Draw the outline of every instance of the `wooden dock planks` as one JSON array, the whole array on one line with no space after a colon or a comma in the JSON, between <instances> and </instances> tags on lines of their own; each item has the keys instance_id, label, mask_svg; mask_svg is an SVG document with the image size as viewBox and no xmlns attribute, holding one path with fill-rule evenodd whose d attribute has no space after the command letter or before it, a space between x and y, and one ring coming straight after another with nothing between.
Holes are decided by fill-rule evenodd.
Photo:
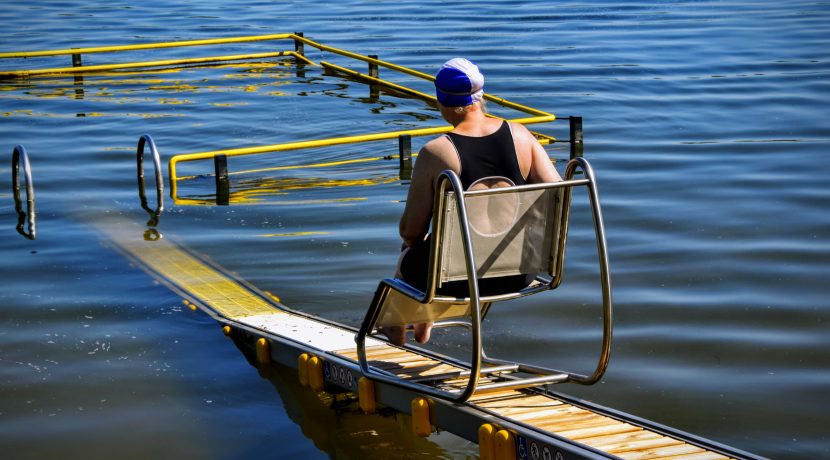
<instances>
[{"instance_id":1,"label":"wooden dock planks","mask_svg":"<svg viewBox=\"0 0 830 460\"><path fill-rule=\"evenodd\" d=\"M670 458L692 460L716 460L730 458L688 443L682 440L651 431L645 428L579 407L557 399L553 396L513 390L503 390L473 395L467 403L508 421L520 423L576 442L627 460L636 460ZM386 344L367 348L367 357L371 366L406 378L457 371L461 368L396 347ZM334 352L342 357L357 361L357 353L353 348ZM467 378L447 378L441 385L464 386Z\"/></svg>"}]
</instances>

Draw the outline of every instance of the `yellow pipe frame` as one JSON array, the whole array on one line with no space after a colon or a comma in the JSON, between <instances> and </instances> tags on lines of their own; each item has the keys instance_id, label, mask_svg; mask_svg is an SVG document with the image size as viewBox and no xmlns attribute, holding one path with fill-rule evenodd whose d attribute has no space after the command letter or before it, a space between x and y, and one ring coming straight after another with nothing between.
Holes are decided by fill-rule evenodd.
<instances>
[{"instance_id":1,"label":"yellow pipe frame","mask_svg":"<svg viewBox=\"0 0 830 460\"><path fill-rule=\"evenodd\" d=\"M354 78L366 80L372 83L382 85L397 91L412 95L437 104L437 99L435 96L428 94L375 77L324 61L319 64L325 68L329 68ZM527 113L542 116L553 115L546 112L519 105L498 97L485 94L485 98L503 106L516 108ZM549 144L555 141L555 138L543 134L533 133L543 144ZM487 113L486 116L494 118L501 118Z\"/></svg>"},{"instance_id":2,"label":"yellow pipe frame","mask_svg":"<svg viewBox=\"0 0 830 460\"><path fill-rule=\"evenodd\" d=\"M0 71L0 76L8 76L27 77L41 75L51 75L69 73L76 74L98 72L110 70L168 66L178 65L247 60L289 56L306 61L308 63L313 63L303 56L293 51L274 52L219 56L199 58L186 58L180 59L107 64L72 67L38 69L18 71Z\"/></svg>"},{"instance_id":3,"label":"yellow pipe frame","mask_svg":"<svg viewBox=\"0 0 830 460\"><path fill-rule=\"evenodd\" d=\"M147 43L143 44L20 52L10 52L0 53L0 58L23 58L113 52L195 46L214 45L288 39L331 53L383 67L433 82L434 76L386 61L322 44L297 34L276 34L234 37L227 38ZM169 172L172 198L176 201L176 166L180 162L208 159L216 155L238 156L298 149L311 148L389 139L402 135L421 136L445 133L451 130L450 126L352 136L253 147L175 155L169 161ZM293 51L277 52L142 62L14 71L0 71L0 76L26 76L67 73L79 73L142 67L151 67L289 56L311 65L317 65L301 54ZM552 114L489 94L484 94L486 99L502 106L532 115L532 117L515 119L510 121L525 124L552 122L556 117ZM425 93L323 61L321 65L360 79L366 80L430 101L435 101L435 97ZM548 136L539 136L547 143L555 140Z\"/></svg>"},{"instance_id":4,"label":"yellow pipe frame","mask_svg":"<svg viewBox=\"0 0 830 460\"><path fill-rule=\"evenodd\" d=\"M435 102L438 101L436 97L404 86L398 85L394 83L375 77L365 74L321 60L320 65L326 68L333 69L341 73L343 73L352 77L362 79L394 89L401 92L416 96L417 97Z\"/></svg>"},{"instance_id":5,"label":"yellow pipe frame","mask_svg":"<svg viewBox=\"0 0 830 460\"><path fill-rule=\"evenodd\" d=\"M288 39L303 43L323 51L340 55L380 66L430 81L434 81L434 76L412 69L385 61L322 44L309 39L292 33L233 37L228 38L148 43L144 44L49 50L26 52L10 52L0 53L0 58L24 58L79 54L103 53L191 46L199 46ZM486 93L484 98L500 105L534 115L542 116L551 114L540 110L512 102ZM290 55L314 65L314 63L298 53L287 51L282 55ZM78 73L84 66L69 68ZM33 75L32 71L28 71L29 75ZM12 71L16 72L28 72L26 71ZM55 69L42 69L46 70L57 70Z\"/></svg>"},{"instance_id":6,"label":"yellow pipe frame","mask_svg":"<svg viewBox=\"0 0 830 460\"><path fill-rule=\"evenodd\" d=\"M116 52L178 47L212 45L284 39L295 39L302 38L294 34L284 34L278 34L234 37L215 39L206 39L182 41L146 43L142 44L99 47L79 48L37 51L29 52L10 52L0 53L0 58L26 58L65 55Z\"/></svg>"},{"instance_id":7,"label":"yellow pipe frame","mask_svg":"<svg viewBox=\"0 0 830 460\"><path fill-rule=\"evenodd\" d=\"M209 151L176 155L170 158L168 165L168 172L170 180L171 196L176 199L177 164L183 162L210 159L217 155L222 154L228 157L258 154L310 148L315 148L364 142L392 139L405 134L415 137L445 133L452 130L453 126L442 126L429 128L341 137L321 139L243 148ZM509 121L525 124L552 122L557 118L553 115L531 117L515 119Z\"/></svg>"}]
</instances>

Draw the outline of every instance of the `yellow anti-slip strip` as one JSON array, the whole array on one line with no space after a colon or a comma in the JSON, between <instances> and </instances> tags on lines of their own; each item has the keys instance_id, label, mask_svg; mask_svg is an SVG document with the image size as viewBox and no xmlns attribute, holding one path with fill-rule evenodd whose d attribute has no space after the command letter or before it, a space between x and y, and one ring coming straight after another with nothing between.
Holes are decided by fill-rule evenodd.
<instances>
[{"instance_id":1,"label":"yellow anti-slip strip","mask_svg":"<svg viewBox=\"0 0 830 460\"><path fill-rule=\"evenodd\" d=\"M190 253L167 239L145 241L141 236L145 229L129 221L113 217L103 220L94 218L95 224L113 244L145 271L177 292L198 302L214 314L251 327L264 333L282 337L309 346L323 353L355 346L353 330L297 314L288 310L277 301L273 302L268 298L269 294L263 294L197 256ZM378 346L382 343L374 339L367 339L367 346Z\"/></svg>"},{"instance_id":2,"label":"yellow anti-slip strip","mask_svg":"<svg viewBox=\"0 0 830 460\"><path fill-rule=\"evenodd\" d=\"M178 289L209 307L221 316L231 319L236 319L258 315L284 313L272 304L220 271L211 267L168 240L146 241L137 237L143 231L134 225L128 225L125 229L125 222L108 222L97 225L121 249L140 262L144 268L153 272Z\"/></svg>"}]
</instances>

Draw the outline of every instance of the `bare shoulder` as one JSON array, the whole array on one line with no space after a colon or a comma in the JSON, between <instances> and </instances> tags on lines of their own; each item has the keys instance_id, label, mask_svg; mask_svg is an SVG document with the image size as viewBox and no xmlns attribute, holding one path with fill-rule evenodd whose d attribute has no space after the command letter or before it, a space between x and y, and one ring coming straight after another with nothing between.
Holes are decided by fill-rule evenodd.
<instances>
[{"instance_id":1,"label":"bare shoulder","mask_svg":"<svg viewBox=\"0 0 830 460\"><path fill-rule=\"evenodd\" d=\"M513 122L509 122L511 129L511 131L515 137L522 141L527 142L535 138L530 131L526 126L520 123Z\"/></svg>"},{"instance_id":2,"label":"bare shoulder","mask_svg":"<svg viewBox=\"0 0 830 460\"><path fill-rule=\"evenodd\" d=\"M521 170L526 176L529 183L540 183L561 181L561 178L555 169L546 151L527 127L518 123L511 123L512 131L517 152L517 156Z\"/></svg>"},{"instance_id":3,"label":"bare shoulder","mask_svg":"<svg viewBox=\"0 0 830 460\"><path fill-rule=\"evenodd\" d=\"M461 168L456 151L450 140L443 136L431 140L424 145L419 153L418 161L428 160L425 162L443 169L450 168L455 170Z\"/></svg>"},{"instance_id":4,"label":"bare shoulder","mask_svg":"<svg viewBox=\"0 0 830 460\"><path fill-rule=\"evenodd\" d=\"M429 141L422 147L422 151L430 155L435 155L440 156L452 151L452 145L450 141L444 136L440 136Z\"/></svg>"}]
</instances>

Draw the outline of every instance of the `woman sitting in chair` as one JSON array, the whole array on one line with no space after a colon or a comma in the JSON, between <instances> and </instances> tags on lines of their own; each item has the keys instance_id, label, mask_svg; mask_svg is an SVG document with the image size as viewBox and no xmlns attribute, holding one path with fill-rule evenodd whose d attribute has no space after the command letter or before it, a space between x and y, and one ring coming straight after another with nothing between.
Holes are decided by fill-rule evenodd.
<instances>
[{"instance_id":1,"label":"woman sitting in chair","mask_svg":"<svg viewBox=\"0 0 830 460\"><path fill-rule=\"evenodd\" d=\"M436 75L435 84L438 107L444 119L455 127L450 133L430 141L420 150L414 169L404 212L400 221L399 231L404 243L396 276L419 289L425 289L429 254L429 229L432 215L435 180L442 171L449 169L456 172L466 190L487 187L561 181L560 177L543 148L525 126L500 119L487 117L484 99L484 78L475 64L463 58L456 58L445 62ZM531 282L524 276L491 279L480 285L482 293L507 289L516 290L526 286ZM429 340L432 323L423 323L414 325L414 335L417 342L424 343ZM401 345L406 339L404 328L396 327L383 330L391 342ZM453 290L466 288L466 281L456 286L448 286L442 289L445 294L456 295Z\"/></svg>"}]
</instances>

